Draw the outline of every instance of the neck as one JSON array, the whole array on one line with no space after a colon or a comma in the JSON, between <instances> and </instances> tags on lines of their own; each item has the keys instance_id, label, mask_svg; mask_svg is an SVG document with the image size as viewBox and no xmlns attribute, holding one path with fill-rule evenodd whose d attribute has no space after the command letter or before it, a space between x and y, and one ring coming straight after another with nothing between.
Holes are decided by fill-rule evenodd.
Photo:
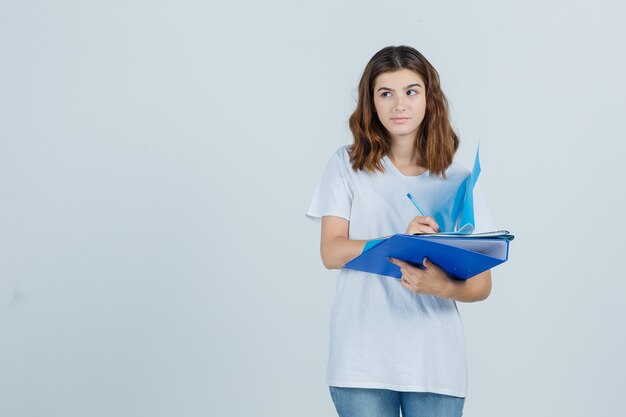
<instances>
[{"instance_id":1,"label":"neck","mask_svg":"<svg viewBox=\"0 0 626 417\"><path fill-rule=\"evenodd\" d=\"M422 166L422 162L416 149L415 142L415 138L410 138L393 138L391 148L388 154L389 158L395 163L404 166Z\"/></svg>"}]
</instances>

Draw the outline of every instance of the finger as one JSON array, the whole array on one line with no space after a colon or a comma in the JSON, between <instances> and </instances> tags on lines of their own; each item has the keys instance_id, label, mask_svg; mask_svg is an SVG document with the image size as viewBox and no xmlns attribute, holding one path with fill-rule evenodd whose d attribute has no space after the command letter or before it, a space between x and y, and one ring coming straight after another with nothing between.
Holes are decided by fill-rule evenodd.
<instances>
[{"instance_id":1,"label":"finger","mask_svg":"<svg viewBox=\"0 0 626 417\"><path fill-rule=\"evenodd\" d=\"M439 268L439 266L431 261L428 257L424 257L424 258L422 262L423 266L427 269L435 269Z\"/></svg>"},{"instance_id":2,"label":"finger","mask_svg":"<svg viewBox=\"0 0 626 417\"><path fill-rule=\"evenodd\" d=\"M435 220L435 219L429 216L424 216L426 217L422 217L422 219L421 223L429 226L432 228L433 232L439 231L439 226Z\"/></svg>"},{"instance_id":3,"label":"finger","mask_svg":"<svg viewBox=\"0 0 626 417\"><path fill-rule=\"evenodd\" d=\"M429 226L422 225L418 228L419 229L411 234L415 234L413 235L429 234L436 233L436 231Z\"/></svg>"},{"instance_id":4,"label":"finger","mask_svg":"<svg viewBox=\"0 0 626 417\"><path fill-rule=\"evenodd\" d=\"M388 257L387 260L393 263L400 267L400 271L402 275L408 283L414 277L418 277L424 274L422 269L423 265L416 265L400 260L396 258L392 258Z\"/></svg>"},{"instance_id":5,"label":"finger","mask_svg":"<svg viewBox=\"0 0 626 417\"><path fill-rule=\"evenodd\" d=\"M407 266L409 266L411 265L406 262L395 258L388 257L387 259L391 262L398 266L402 269L405 268L406 270Z\"/></svg>"},{"instance_id":6,"label":"finger","mask_svg":"<svg viewBox=\"0 0 626 417\"><path fill-rule=\"evenodd\" d=\"M418 233L435 233L439 232L439 227L435 220L430 217L426 216L417 216L412 223L418 231Z\"/></svg>"},{"instance_id":7,"label":"finger","mask_svg":"<svg viewBox=\"0 0 626 417\"><path fill-rule=\"evenodd\" d=\"M398 265L400 264L397 262L401 262L401 261L395 258L389 257L387 257L387 260L392 263Z\"/></svg>"}]
</instances>

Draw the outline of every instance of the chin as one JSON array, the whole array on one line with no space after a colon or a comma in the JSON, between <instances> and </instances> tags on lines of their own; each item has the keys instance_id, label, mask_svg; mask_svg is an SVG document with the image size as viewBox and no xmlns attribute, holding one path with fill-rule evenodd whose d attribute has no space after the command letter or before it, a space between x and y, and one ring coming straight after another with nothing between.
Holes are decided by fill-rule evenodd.
<instances>
[{"instance_id":1,"label":"chin","mask_svg":"<svg viewBox=\"0 0 626 417\"><path fill-rule=\"evenodd\" d=\"M417 132L417 127L412 127L414 128L400 129L388 129L390 133L391 133L397 136L402 136L413 135Z\"/></svg>"}]
</instances>

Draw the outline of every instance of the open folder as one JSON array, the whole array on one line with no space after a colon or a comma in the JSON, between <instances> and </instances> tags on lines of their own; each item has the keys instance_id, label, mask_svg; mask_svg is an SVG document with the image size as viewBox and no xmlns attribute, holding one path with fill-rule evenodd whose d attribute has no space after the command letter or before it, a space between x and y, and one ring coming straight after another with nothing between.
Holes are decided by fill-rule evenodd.
<instances>
[{"instance_id":1,"label":"open folder","mask_svg":"<svg viewBox=\"0 0 626 417\"><path fill-rule=\"evenodd\" d=\"M399 278L401 277L400 267L388 261L388 257L396 258L418 266L422 264L424 257L427 257L453 277L461 279L467 279L505 262L508 258L509 243L514 237L506 231L462 235L445 233L425 235L416 235L396 234L377 243L346 264L344 268Z\"/></svg>"}]
</instances>

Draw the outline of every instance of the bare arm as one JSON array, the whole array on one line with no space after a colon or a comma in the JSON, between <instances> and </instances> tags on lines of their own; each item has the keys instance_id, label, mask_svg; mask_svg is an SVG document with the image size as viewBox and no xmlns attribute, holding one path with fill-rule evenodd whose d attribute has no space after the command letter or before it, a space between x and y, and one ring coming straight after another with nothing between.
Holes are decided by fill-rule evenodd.
<instances>
[{"instance_id":1,"label":"bare arm","mask_svg":"<svg viewBox=\"0 0 626 417\"><path fill-rule=\"evenodd\" d=\"M492 284L491 275L491 271L487 270L467 280L453 280L451 288L446 298L448 298L463 302L472 302L485 300L490 295Z\"/></svg>"},{"instance_id":2,"label":"bare arm","mask_svg":"<svg viewBox=\"0 0 626 417\"><path fill-rule=\"evenodd\" d=\"M348 239L349 222L344 218L333 216L322 216L322 222L320 247L322 262L327 269L340 269L347 263L362 253L367 240L352 240Z\"/></svg>"},{"instance_id":3,"label":"bare arm","mask_svg":"<svg viewBox=\"0 0 626 417\"><path fill-rule=\"evenodd\" d=\"M428 294L464 302L482 301L489 296L491 289L491 271L487 270L467 280L460 280L452 279L438 266L425 257L422 269L405 262L397 259L392 259L393 263L399 266L402 273L401 282L404 287L416 293Z\"/></svg>"},{"instance_id":4,"label":"bare arm","mask_svg":"<svg viewBox=\"0 0 626 417\"><path fill-rule=\"evenodd\" d=\"M349 224L348 220L335 216L323 216L322 221L320 250L323 264L328 269L340 269L347 263L361 254L368 240L351 240L348 238ZM422 233L433 233L439 230L439 227L434 219L428 216L417 216L408 224L405 234ZM386 236L369 239L371 240L385 238L390 236Z\"/></svg>"},{"instance_id":5,"label":"bare arm","mask_svg":"<svg viewBox=\"0 0 626 417\"><path fill-rule=\"evenodd\" d=\"M486 271L467 280L453 280L438 266L426 259L424 264L425 268L421 269L400 260L394 260L403 273L401 281L404 287L414 292L428 294L464 302L471 302L484 300L489 296L491 289L491 270ZM348 240L349 221L343 218L335 216L323 216L322 221L320 250L323 264L328 269L340 269L351 260L361 254L368 240ZM417 232L433 232L439 228L432 218L417 216L409 225L404 233L409 234Z\"/></svg>"}]
</instances>

